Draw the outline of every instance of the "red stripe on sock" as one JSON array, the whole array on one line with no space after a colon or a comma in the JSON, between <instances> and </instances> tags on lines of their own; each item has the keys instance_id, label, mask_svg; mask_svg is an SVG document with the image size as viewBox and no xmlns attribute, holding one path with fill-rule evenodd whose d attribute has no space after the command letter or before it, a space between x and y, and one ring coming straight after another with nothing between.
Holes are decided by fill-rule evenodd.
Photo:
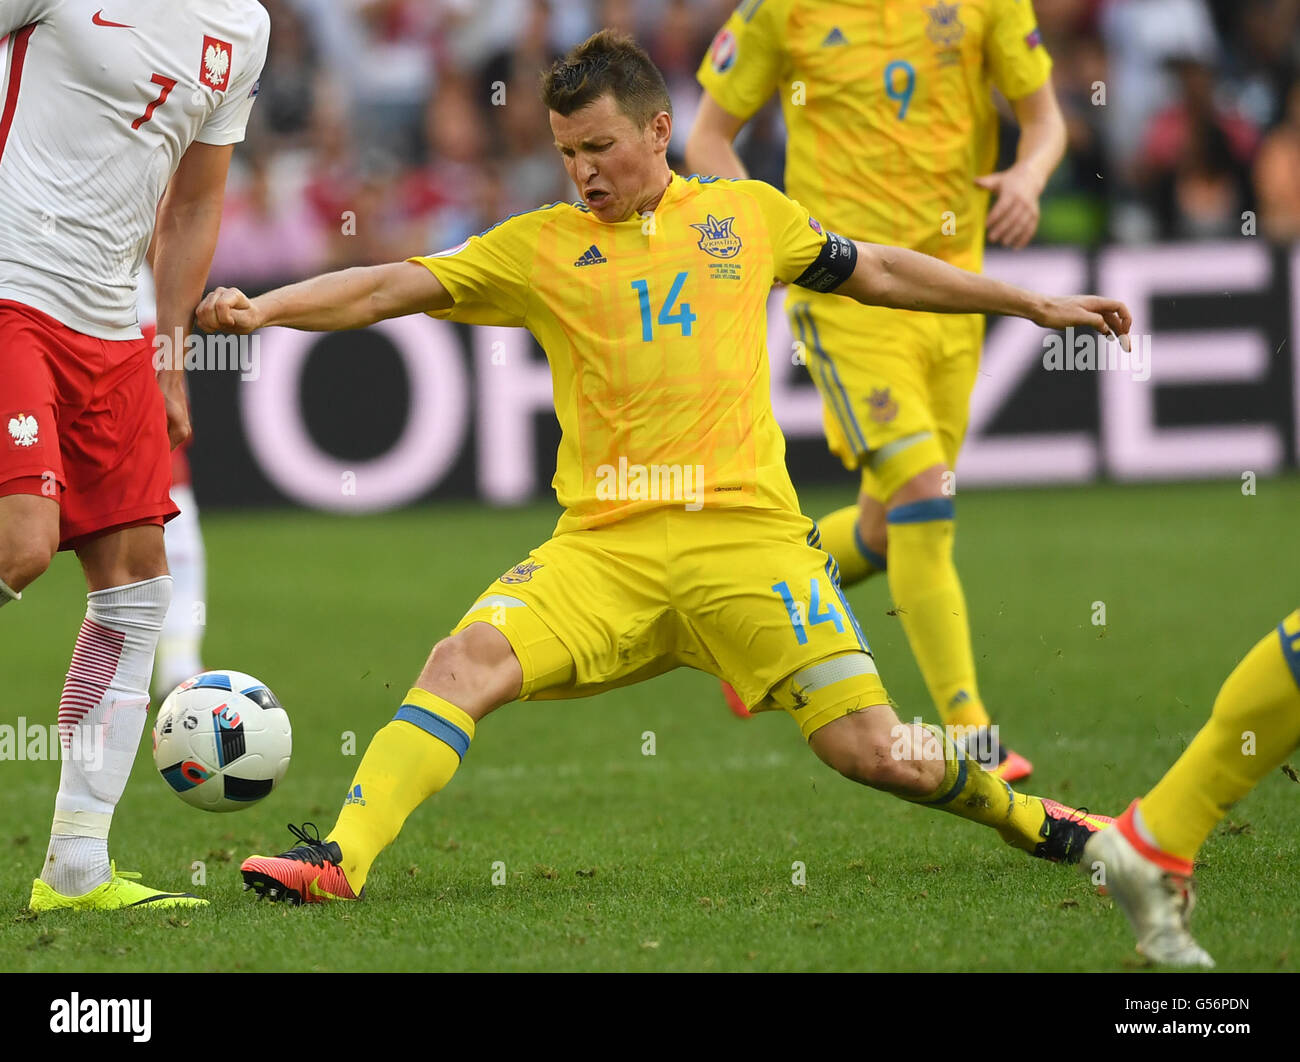
<instances>
[{"instance_id":1,"label":"red stripe on sock","mask_svg":"<svg viewBox=\"0 0 1300 1062\"><path fill-rule=\"evenodd\" d=\"M70 743L72 729L81 723L85 716L100 703L116 673L121 657L126 635L103 626L87 617L83 621L76 643L59 705L58 722L62 744L67 748Z\"/></svg>"},{"instance_id":2,"label":"red stripe on sock","mask_svg":"<svg viewBox=\"0 0 1300 1062\"><path fill-rule=\"evenodd\" d=\"M1194 868L1192 861L1175 856L1149 844L1139 835L1132 816L1140 801L1135 799L1121 816L1115 821L1115 826L1140 855L1164 869L1186 877L1192 876Z\"/></svg>"}]
</instances>

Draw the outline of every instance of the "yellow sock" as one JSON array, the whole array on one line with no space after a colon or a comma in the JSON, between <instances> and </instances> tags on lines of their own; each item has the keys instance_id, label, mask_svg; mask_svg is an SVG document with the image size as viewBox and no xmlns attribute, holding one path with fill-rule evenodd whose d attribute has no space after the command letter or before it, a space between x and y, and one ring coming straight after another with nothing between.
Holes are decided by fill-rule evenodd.
<instances>
[{"instance_id":1,"label":"yellow sock","mask_svg":"<svg viewBox=\"0 0 1300 1062\"><path fill-rule=\"evenodd\" d=\"M1164 852L1190 862L1218 822L1234 804L1245 796L1264 776L1279 767L1300 743L1300 609L1285 618L1276 630L1257 643L1226 679L1217 697L1209 720L1185 751L1138 806L1141 823Z\"/></svg>"},{"instance_id":2,"label":"yellow sock","mask_svg":"<svg viewBox=\"0 0 1300 1062\"><path fill-rule=\"evenodd\" d=\"M889 543L889 582L895 605L927 687L945 725L986 726L991 722L977 688L965 599L953 560L954 508L950 498L935 498L896 507L887 516Z\"/></svg>"},{"instance_id":3,"label":"yellow sock","mask_svg":"<svg viewBox=\"0 0 1300 1062\"><path fill-rule=\"evenodd\" d=\"M903 797L914 803L940 810L995 828L1008 844L1031 852L1042 841L1041 830L1047 815L1040 798L1017 793L1005 782L980 767L978 763L963 756L941 727L924 723L922 728L932 736L921 753L927 757L943 755L945 762L944 779L933 793L920 797Z\"/></svg>"},{"instance_id":4,"label":"yellow sock","mask_svg":"<svg viewBox=\"0 0 1300 1062\"><path fill-rule=\"evenodd\" d=\"M366 750L338 820L326 839L338 842L343 855L342 869L353 891L359 894L372 863L381 851L396 838L409 814L423 801L446 786L455 773L475 734L473 718L449 702L418 688L411 689L394 719L377 733Z\"/></svg>"},{"instance_id":5,"label":"yellow sock","mask_svg":"<svg viewBox=\"0 0 1300 1062\"><path fill-rule=\"evenodd\" d=\"M823 549L834 558L838 566L841 586L847 587L864 580L886 569L886 558L872 551L863 541L859 532L859 507L855 505L834 511L818 521Z\"/></svg>"}]
</instances>

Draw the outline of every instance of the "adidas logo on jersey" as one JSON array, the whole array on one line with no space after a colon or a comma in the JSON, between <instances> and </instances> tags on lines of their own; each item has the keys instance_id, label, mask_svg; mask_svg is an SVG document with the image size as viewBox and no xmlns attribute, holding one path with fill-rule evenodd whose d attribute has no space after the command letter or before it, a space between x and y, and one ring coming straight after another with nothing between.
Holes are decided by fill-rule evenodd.
<instances>
[{"instance_id":1,"label":"adidas logo on jersey","mask_svg":"<svg viewBox=\"0 0 1300 1062\"><path fill-rule=\"evenodd\" d=\"M362 788L360 784L356 784L353 788L347 795L344 802L344 806L353 804L365 806L366 802L362 796Z\"/></svg>"},{"instance_id":2,"label":"adidas logo on jersey","mask_svg":"<svg viewBox=\"0 0 1300 1062\"><path fill-rule=\"evenodd\" d=\"M837 26L830 31L825 39L822 43L822 47L827 47L841 45L846 45L849 43L847 38L839 27Z\"/></svg>"},{"instance_id":3,"label":"adidas logo on jersey","mask_svg":"<svg viewBox=\"0 0 1300 1062\"><path fill-rule=\"evenodd\" d=\"M593 244L589 248L583 255L574 262L575 267L579 267L606 263L608 260L599 250L597 246Z\"/></svg>"}]
</instances>

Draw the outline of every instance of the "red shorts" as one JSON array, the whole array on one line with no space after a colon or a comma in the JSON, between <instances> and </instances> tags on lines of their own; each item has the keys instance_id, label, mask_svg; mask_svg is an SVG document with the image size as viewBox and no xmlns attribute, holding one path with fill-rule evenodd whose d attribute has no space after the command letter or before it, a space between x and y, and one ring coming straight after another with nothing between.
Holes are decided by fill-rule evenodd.
<instances>
[{"instance_id":1,"label":"red shorts","mask_svg":"<svg viewBox=\"0 0 1300 1062\"><path fill-rule=\"evenodd\" d=\"M147 340L103 341L69 329L47 315L17 302L0 301L0 482L0 496L22 494L57 497L60 503L60 550L74 548L83 539L132 526L161 525L179 512L170 499L171 465L165 406L153 365L153 347Z\"/></svg>"}]
</instances>

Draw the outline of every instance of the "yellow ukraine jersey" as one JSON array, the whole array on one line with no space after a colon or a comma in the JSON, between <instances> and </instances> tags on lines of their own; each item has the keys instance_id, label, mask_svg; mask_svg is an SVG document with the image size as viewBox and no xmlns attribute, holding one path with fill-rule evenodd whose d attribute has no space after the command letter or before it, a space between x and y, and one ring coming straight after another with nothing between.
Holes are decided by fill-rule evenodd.
<instances>
[{"instance_id":1,"label":"yellow ukraine jersey","mask_svg":"<svg viewBox=\"0 0 1300 1062\"><path fill-rule=\"evenodd\" d=\"M805 209L765 183L674 177L654 214L606 225L581 204L556 204L513 217L453 250L415 260L432 271L457 301L453 309L433 315L466 323L527 327L544 349L551 365L555 407L562 431L553 486L565 511L556 532L600 526L655 507L748 507L799 512L784 460L784 441L770 405L765 305L773 279L793 283L821 256L828 237Z\"/></svg>"},{"instance_id":2,"label":"yellow ukraine jersey","mask_svg":"<svg viewBox=\"0 0 1300 1062\"><path fill-rule=\"evenodd\" d=\"M1046 83L1052 66L1039 37L1030 0L960 0L954 3L892 0L744 0L717 36L698 73L699 82L725 110L747 120L779 89L788 132L786 190L831 229L853 239L915 249L976 272L981 268L988 193L974 186L973 179L994 170L998 130L989 83L1014 101Z\"/></svg>"}]
</instances>

